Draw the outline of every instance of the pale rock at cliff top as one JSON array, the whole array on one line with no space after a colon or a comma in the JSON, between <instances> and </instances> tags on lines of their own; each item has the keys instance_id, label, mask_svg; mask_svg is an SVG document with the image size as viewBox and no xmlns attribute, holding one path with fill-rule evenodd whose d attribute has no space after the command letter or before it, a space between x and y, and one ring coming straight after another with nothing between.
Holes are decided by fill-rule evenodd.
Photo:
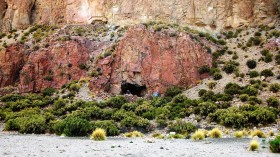
<instances>
[{"instance_id":1,"label":"pale rock at cliff top","mask_svg":"<svg viewBox=\"0 0 280 157\"><path fill-rule=\"evenodd\" d=\"M86 24L91 23L95 20L107 21L117 24L124 25L135 24L143 22L158 20L168 22L174 22L182 24L188 24L200 29L215 31L224 28L236 28L242 26L251 26L263 24L266 25L273 25L279 18L279 0L201 0L35 0L10 0L5 3L4 0L0 0L0 12L4 13L4 16L0 17L0 21L2 21L4 30L8 30L14 28L19 28L33 24ZM6 10L6 5L8 6Z\"/></svg>"}]
</instances>

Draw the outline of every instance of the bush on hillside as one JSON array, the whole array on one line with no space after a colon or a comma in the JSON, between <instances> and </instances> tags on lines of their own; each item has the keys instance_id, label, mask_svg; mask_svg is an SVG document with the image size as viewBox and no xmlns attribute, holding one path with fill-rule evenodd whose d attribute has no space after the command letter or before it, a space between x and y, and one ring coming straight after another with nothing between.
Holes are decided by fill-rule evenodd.
<instances>
[{"instance_id":1,"label":"bush on hillside","mask_svg":"<svg viewBox=\"0 0 280 157\"><path fill-rule=\"evenodd\" d=\"M256 68L257 64L258 63L254 60L248 60L246 64L247 64L248 68L252 69Z\"/></svg>"},{"instance_id":2,"label":"bush on hillside","mask_svg":"<svg viewBox=\"0 0 280 157\"><path fill-rule=\"evenodd\" d=\"M183 92L182 88L174 86L173 87L169 87L166 91L165 96L168 97L173 97L177 95L182 93Z\"/></svg>"},{"instance_id":3,"label":"bush on hillside","mask_svg":"<svg viewBox=\"0 0 280 157\"><path fill-rule=\"evenodd\" d=\"M59 121L55 124L53 130L54 128L55 133L59 135L64 134L67 136L71 137L74 136L86 136L92 129L89 121L82 118L77 117L73 117L69 116L63 120Z\"/></svg>"},{"instance_id":4,"label":"bush on hillside","mask_svg":"<svg viewBox=\"0 0 280 157\"><path fill-rule=\"evenodd\" d=\"M195 131L195 127L192 123L186 122L182 120L176 120L175 122L171 123L168 127L169 131L178 133L179 134L183 134L190 133Z\"/></svg>"},{"instance_id":5,"label":"bush on hillside","mask_svg":"<svg viewBox=\"0 0 280 157\"><path fill-rule=\"evenodd\" d=\"M268 106L272 107L277 108L279 107L280 103L279 99L275 97L269 97L267 100L267 102Z\"/></svg>"},{"instance_id":6,"label":"bush on hillside","mask_svg":"<svg viewBox=\"0 0 280 157\"><path fill-rule=\"evenodd\" d=\"M91 123L93 131L94 130L98 128L104 129L106 132L108 136L116 136L120 134L120 131L116 123L113 123L115 122L110 120L107 120L103 121L95 121Z\"/></svg>"},{"instance_id":7,"label":"bush on hillside","mask_svg":"<svg viewBox=\"0 0 280 157\"><path fill-rule=\"evenodd\" d=\"M121 95L117 95L119 96L112 97L106 100L105 103L109 106L115 108L121 108L123 104L127 103L127 99L123 96Z\"/></svg>"}]
</instances>

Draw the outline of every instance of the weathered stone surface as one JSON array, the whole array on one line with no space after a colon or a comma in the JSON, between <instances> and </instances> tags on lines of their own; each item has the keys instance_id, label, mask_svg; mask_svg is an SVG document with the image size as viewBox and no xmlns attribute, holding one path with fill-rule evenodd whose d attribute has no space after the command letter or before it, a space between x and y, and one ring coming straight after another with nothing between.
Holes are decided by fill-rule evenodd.
<instances>
[{"instance_id":1,"label":"weathered stone surface","mask_svg":"<svg viewBox=\"0 0 280 157\"><path fill-rule=\"evenodd\" d=\"M0 88L3 87L11 85L15 85L15 84L19 79L20 71L26 62L26 61L28 57L28 52L25 50L23 45L19 44L15 44L10 46L6 49L1 50L0 53Z\"/></svg>"},{"instance_id":2,"label":"weathered stone surface","mask_svg":"<svg viewBox=\"0 0 280 157\"><path fill-rule=\"evenodd\" d=\"M5 14L6 10L6 6L7 8L5 0L0 0L0 31L2 27L3 18Z\"/></svg>"},{"instance_id":3,"label":"weathered stone surface","mask_svg":"<svg viewBox=\"0 0 280 157\"><path fill-rule=\"evenodd\" d=\"M7 11L6 9L5 15L3 21L3 25L6 30L9 30L15 28L21 28L27 25L29 25L31 24L30 17L31 11L34 4L35 0L8 0L6 2L8 6Z\"/></svg>"},{"instance_id":4,"label":"weathered stone surface","mask_svg":"<svg viewBox=\"0 0 280 157\"><path fill-rule=\"evenodd\" d=\"M169 22L174 22L192 25L199 28L214 31L229 27L229 28L233 27L234 28L246 25L250 26L263 24L268 25L273 25L278 18L279 20L279 0L226 0L222 1L218 0L132 0L50 0L9 0L7 12L5 13L4 24L5 22L4 28L20 28L25 25L34 24L67 24L80 23L85 24L90 23L94 20L108 21L116 24L125 25L145 22L151 20L159 20Z\"/></svg>"},{"instance_id":5,"label":"weathered stone surface","mask_svg":"<svg viewBox=\"0 0 280 157\"><path fill-rule=\"evenodd\" d=\"M99 57L105 50L111 46L114 42L110 40L95 41L82 37L78 37L72 36L70 41L60 41L56 35L46 39L44 42L49 44L50 46L30 53L31 49L20 44L11 45L6 49L1 50L0 55L0 87L4 87L18 83L19 91L23 93L30 92L37 92L47 87L60 88L66 83L70 81L88 77L91 72L95 70L99 71L100 75L92 78L90 84L92 91L97 92L108 92L113 94L117 94L121 93L121 87L123 83L129 83L138 86L145 86L148 93L155 91L162 93L170 86L180 86L185 87L195 85L197 81L203 78L198 72L198 68L204 65L212 65L211 55L207 51L200 43L192 39L188 33L181 32L177 34L172 30L157 32L148 29L143 25L130 28L121 39L116 46L112 56L107 57L103 59ZM81 68L82 64L87 65L88 69Z\"/></svg>"},{"instance_id":6,"label":"weathered stone surface","mask_svg":"<svg viewBox=\"0 0 280 157\"><path fill-rule=\"evenodd\" d=\"M114 57L109 57L99 61L97 68L102 69L102 75L92 80L92 90L109 90L110 93L117 94L121 92L121 87L122 83L128 83L140 86L146 86L148 94L156 91L163 93L169 86L179 86L186 87L197 84L197 81L201 79L197 69L206 64L207 65L211 66L212 62L211 54L208 53L200 44L195 42L188 33L180 33L176 35L165 34L161 32L152 32L148 30L143 26L129 29L124 38L119 43L114 53Z\"/></svg>"},{"instance_id":7,"label":"weathered stone surface","mask_svg":"<svg viewBox=\"0 0 280 157\"><path fill-rule=\"evenodd\" d=\"M32 24L36 23L39 24L51 24L55 25L64 24L66 23L66 9L67 1L65 0L36 0L35 4L32 11L30 15L32 16Z\"/></svg>"},{"instance_id":8,"label":"weathered stone surface","mask_svg":"<svg viewBox=\"0 0 280 157\"><path fill-rule=\"evenodd\" d=\"M37 51L30 54L27 64L26 63L21 71L20 78L20 83L19 87L21 92L36 92L48 87L59 88L63 85L69 81L74 80L78 80L83 77L87 76L86 71L78 67L82 64L87 64L87 61L89 61L91 48L91 43L87 39L81 38L77 38L76 40L68 41L64 43L56 42L51 43L52 46L46 49L41 49Z\"/></svg>"}]
</instances>

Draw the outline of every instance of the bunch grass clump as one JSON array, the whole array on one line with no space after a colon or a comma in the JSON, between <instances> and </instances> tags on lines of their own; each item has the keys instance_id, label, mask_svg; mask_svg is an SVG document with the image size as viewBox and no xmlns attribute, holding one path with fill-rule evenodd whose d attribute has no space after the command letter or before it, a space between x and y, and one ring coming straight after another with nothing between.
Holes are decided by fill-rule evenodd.
<instances>
[{"instance_id":1,"label":"bunch grass clump","mask_svg":"<svg viewBox=\"0 0 280 157\"><path fill-rule=\"evenodd\" d=\"M165 136L160 133L156 133L152 134L153 139L154 138L161 139L165 138L163 137Z\"/></svg>"},{"instance_id":2,"label":"bunch grass clump","mask_svg":"<svg viewBox=\"0 0 280 157\"><path fill-rule=\"evenodd\" d=\"M243 135L244 137L249 136L249 133L247 129L243 129L242 133L243 131Z\"/></svg>"},{"instance_id":3,"label":"bunch grass clump","mask_svg":"<svg viewBox=\"0 0 280 157\"><path fill-rule=\"evenodd\" d=\"M268 133L269 136L271 137L275 135L274 131L272 130L271 129Z\"/></svg>"},{"instance_id":4,"label":"bunch grass clump","mask_svg":"<svg viewBox=\"0 0 280 157\"><path fill-rule=\"evenodd\" d=\"M234 133L234 136L237 138L243 138L244 134L244 132L242 131L238 131Z\"/></svg>"},{"instance_id":5,"label":"bunch grass clump","mask_svg":"<svg viewBox=\"0 0 280 157\"><path fill-rule=\"evenodd\" d=\"M168 137L168 139L182 139L186 138L187 135L179 134L170 134Z\"/></svg>"},{"instance_id":6,"label":"bunch grass clump","mask_svg":"<svg viewBox=\"0 0 280 157\"><path fill-rule=\"evenodd\" d=\"M254 140L253 139L250 143L249 150L254 151L258 150L259 149L259 145L260 145L258 141Z\"/></svg>"},{"instance_id":7,"label":"bunch grass clump","mask_svg":"<svg viewBox=\"0 0 280 157\"><path fill-rule=\"evenodd\" d=\"M195 140L204 140L205 138L205 132L202 130L199 130L195 131L196 132L192 135L192 139Z\"/></svg>"},{"instance_id":8,"label":"bunch grass clump","mask_svg":"<svg viewBox=\"0 0 280 157\"><path fill-rule=\"evenodd\" d=\"M91 136L91 139L95 141L102 141L106 140L106 133L104 129L97 128L96 130L95 128L95 132L94 130Z\"/></svg>"},{"instance_id":9,"label":"bunch grass clump","mask_svg":"<svg viewBox=\"0 0 280 157\"><path fill-rule=\"evenodd\" d=\"M264 132L260 130L255 130L251 132L251 136L254 137L256 136L260 138L266 138L266 136Z\"/></svg>"},{"instance_id":10,"label":"bunch grass clump","mask_svg":"<svg viewBox=\"0 0 280 157\"><path fill-rule=\"evenodd\" d=\"M143 137L144 136L143 133L142 133L138 131L132 131L134 132L125 133L124 136L127 137L132 138Z\"/></svg>"},{"instance_id":11,"label":"bunch grass clump","mask_svg":"<svg viewBox=\"0 0 280 157\"><path fill-rule=\"evenodd\" d=\"M222 131L217 128L212 129L209 133L209 136L212 138L221 138L223 134Z\"/></svg>"}]
</instances>

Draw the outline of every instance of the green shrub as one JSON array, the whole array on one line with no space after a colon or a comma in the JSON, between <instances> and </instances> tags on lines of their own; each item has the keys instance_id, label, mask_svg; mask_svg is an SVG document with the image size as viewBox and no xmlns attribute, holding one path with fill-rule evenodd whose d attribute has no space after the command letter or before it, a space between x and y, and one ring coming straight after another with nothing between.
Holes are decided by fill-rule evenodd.
<instances>
[{"instance_id":1,"label":"green shrub","mask_svg":"<svg viewBox=\"0 0 280 157\"><path fill-rule=\"evenodd\" d=\"M137 115L135 113L131 111L127 111L123 109L121 109L117 111L113 114L115 115L112 115L112 119L116 121L120 121L127 117L128 116L134 117Z\"/></svg>"},{"instance_id":2,"label":"green shrub","mask_svg":"<svg viewBox=\"0 0 280 157\"><path fill-rule=\"evenodd\" d=\"M277 111L276 111L272 108L258 106L248 105L244 105L240 107L231 107L227 109L218 109L215 113L209 114L208 118L211 120L221 124L225 126L239 128L253 126L260 124L269 124L275 122L277 115Z\"/></svg>"},{"instance_id":3,"label":"green shrub","mask_svg":"<svg viewBox=\"0 0 280 157\"><path fill-rule=\"evenodd\" d=\"M268 106L276 108L278 108L280 104L280 100L279 102L278 98L274 97L269 97L267 100L267 102Z\"/></svg>"},{"instance_id":4,"label":"green shrub","mask_svg":"<svg viewBox=\"0 0 280 157\"><path fill-rule=\"evenodd\" d=\"M253 35L257 36L261 36L263 34L261 32L257 32Z\"/></svg>"},{"instance_id":5,"label":"green shrub","mask_svg":"<svg viewBox=\"0 0 280 157\"><path fill-rule=\"evenodd\" d=\"M239 97L242 102L244 102L248 101L249 97L249 95L247 94L243 94L239 96Z\"/></svg>"},{"instance_id":6,"label":"green shrub","mask_svg":"<svg viewBox=\"0 0 280 157\"><path fill-rule=\"evenodd\" d=\"M225 87L224 92L227 94L233 95L237 94L241 94L242 91L242 87L235 83L228 83Z\"/></svg>"},{"instance_id":7,"label":"green shrub","mask_svg":"<svg viewBox=\"0 0 280 157\"><path fill-rule=\"evenodd\" d=\"M269 142L270 146L270 150L274 153L280 153L280 136L276 136L278 137L275 137L275 139Z\"/></svg>"},{"instance_id":8,"label":"green shrub","mask_svg":"<svg viewBox=\"0 0 280 157\"><path fill-rule=\"evenodd\" d=\"M54 131L59 135L64 134L67 136L86 136L89 132L91 129L92 131L91 127L90 122L82 118L76 117L68 117L58 122L54 125Z\"/></svg>"},{"instance_id":9,"label":"green shrub","mask_svg":"<svg viewBox=\"0 0 280 157\"><path fill-rule=\"evenodd\" d=\"M268 69L264 69L266 70L261 71L260 75L262 76L269 77L274 76L274 72L273 74L272 70Z\"/></svg>"},{"instance_id":10,"label":"green shrub","mask_svg":"<svg viewBox=\"0 0 280 157\"><path fill-rule=\"evenodd\" d=\"M6 107L4 108L9 108L13 111L15 111L13 112L19 111L23 109L33 107L33 105L31 101L27 99L21 99L23 100L18 100L14 102L7 102L4 106Z\"/></svg>"},{"instance_id":11,"label":"green shrub","mask_svg":"<svg viewBox=\"0 0 280 157\"><path fill-rule=\"evenodd\" d=\"M263 101L259 98L255 96L250 96L248 100L248 103L252 105L261 104L262 102Z\"/></svg>"},{"instance_id":12,"label":"green shrub","mask_svg":"<svg viewBox=\"0 0 280 157\"><path fill-rule=\"evenodd\" d=\"M16 94L8 94L3 96L0 98L0 100L3 102L12 102L23 99L26 97Z\"/></svg>"},{"instance_id":13,"label":"green shrub","mask_svg":"<svg viewBox=\"0 0 280 157\"><path fill-rule=\"evenodd\" d=\"M204 101L217 101L217 98L214 92L212 91L208 91L204 94L203 95L202 97L201 95L201 99Z\"/></svg>"},{"instance_id":14,"label":"green shrub","mask_svg":"<svg viewBox=\"0 0 280 157\"><path fill-rule=\"evenodd\" d=\"M172 134L168 135L168 139L182 139L186 138L186 135L180 134L175 133L177 134Z\"/></svg>"},{"instance_id":15,"label":"green shrub","mask_svg":"<svg viewBox=\"0 0 280 157\"><path fill-rule=\"evenodd\" d=\"M209 116L207 115L214 112L218 109L217 105L211 102L202 102L204 103L200 103L198 106L198 107L200 110L200 115L205 116Z\"/></svg>"},{"instance_id":16,"label":"green shrub","mask_svg":"<svg viewBox=\"0 0 280 157\"><path fill-rule=\"evenodd\" d=\"M38 134L45 133L46 127L47 129L46 122L46 121L44 117L39 115L31 115L33 116L23 117L16 117L18 118L8 120L6 124L5 125L5 129L8 130L13 130L21 132L19 133L24 133L31 134L33 133Z\"/></svg>"},{"instance_id":17,"label":"green shrub","mask_svg":"<svg viewBox=\"0 0 280 157\"><path fill-rule=\"evenodd\" d=\"M117 124L110 120L107 120L103 121L96 121L92 122L92 129L95 129L100 128L105 130L108 136L116 136L120 134L120 131L117 125Z\"/></svg>"},{"instance_id":18,"label":"green shrub","mask_svg":"<svg viewBox=\"0 0 280 157\"><path fill-rule=\"evenodd\" d=\"M273 54L270 53L268 54L264 57L264 61L267 63L269 63L273 61Z\"/></svg>"},{"instance_id":19,"label":"green shrub","mask_svg":"<svg viewBox=\"0 0 280 157\"><path fill-rule=\"evenodd\" d=\"M209 66L205 65L199 68L199 72L200 74L209 73L210 71L210 70Z\"/></svg>"},{"instance_id":20,"label":"green shrub","mask_svg":"<svg viewBox=\"0 0 280 157\"><path fill-rule=\"evenodd\" d=\"M200 89L198 93L199 96L201 97L208 92L206 91L208 90L202 89Z\"/></svg>"},{"instance_id":21,"label":"green shrub","mask_svg":"<svg viewBox=\"0 0 280 157\"><path fill-rule=\"evenodd\" d=\"M65 100L60 98L60 99L54 101L53 110L58 110L64 108L66 105L66 101Z\"/></svg>"},{"instance_id":22,"label":"green shrub","mask_svg":"<svg viewBox=\"0 0 280 157\"><path fill-rule=\"evenodd\" d=\"M258 89L257 89L252 86L249 86L245 87L242 91L242 93L247 94L250 96L256 96L258 93Z\"/></svg>"},{"instance_id":23,"label":"green shrub","mask_svg":"<svg viewBox=\"0 0 280 157\"><path fill-rule=\"evenodd\" d=\"M51 96L57 91L53 88L45 88L42 92L43 96Z\"/></svg>"},{"instance_id":24,"label":"green shrub","mask_svg":"<svg viewBox=\"0 0 280 157\"><path fill-rule=\"evenodd\" d=\"M223 68L224 71L228 74L230 74L234 72L237 68L238 65L239 67L239 63L238 63L234 61L228 61L230 62L226 62Z\"/></svg>"},{"instance_id":25,"label":"green shrub","mask_svg":"<svg viewBox=\"0 0 280 157\"><path fill-rule=\"evenodd\" d=\"M78 67L82 70L88 70L89 68L89 66L87 64L83 63L79 64Z\"/></svg>"},{"instance_id":26,"label":"green shrub","mask_svg":"<svg viewBox=\"0 0 280 157\"><path fill-rule=\"evenodd\" d=\"M123 104L127 103L127 99L123 96L121 95L117 95L119 96L112 97L106 100L105 103L109 106L115 108L121 108Z\"/></svg>"},{"instance_id":27,"label":"green shrub","mask_svg":"<svg viewBox=\"0 0 280 157\"><path fill-rule=\"evenodd\" d=\"M15 119L12 119L8 120L5 124L5 130L10 131L18 131L20 129L19 122Z\"/></svg>"},{"instance_id":28,"label":"green shrub","mask_svg":"<svg viewBox=\"0 0 280 157\"><path fill-rule=\"evenodd\" d=\"M149 130L149 129L151 125L149 120L145 118L138 118L137 125L136 123L136 128L147 130Z\"/></svg>"},{"instance_id":29,"label":"green shrub","mask_svg":"<svg viewBox=\"0 0 280 157\"><path fill-rule=\"evenodd\" d=\"M218 80L222 79L223 76L222 75L220 72L217 72L213 74L213 78L214 80Z\"/></svg>"},{"instance_id":30,"label":"green shrub","mask_svg":"<svg viewBox=\"0 0 280 157\"><path fill-rule=\"evenodd\" d=\"M72 91L78 92L80 89L81 88L79 84L71 84L69 88L71 92Z\"/></svg>"},{"instance_id":31,"label":"green shrub","mask_svg":"<svg viewBox=\"0 0 280 157\"><path fill-rule=\"evenodd\" d=\"M122 127L129 127L129 128L133 127L141 129L145 129L145 130L149 129L150 125L150 123L148 119L143 118L135 116L126 116L120 123Z\"/></svg>"},{"instance_id":32,"label":"green shrub","mask_svg":"<svg viewBox=\"0 0 280 157\"><path fill-rule=\"evenodd\" d=\"M217 83L218 82L210 82L209 81L208 86L210 89L214 89L216 87Z\"/></svg>"},{"instance_id":33,"label":"green shrub","mask_svg":"<svg viewBox=\"0 0 280 157\"><path fill-rule=\"evenodd\" d=\"M256 71L250 71L249 74L250 78L254 78L259 76L259 73Z\"/></svg>"},{"instance_id":34,"label":"green shrub","mask_svg":"<svg viewBox=\"0 0 280 157\"><path fill-rule=\"evenodd\" d=\"M168 127L169 131L174 132L181 134L183 134L190 133L195 131L195 127L192 123L186 122L182 120L176 120L175 122L171 123Z\"/></svg>"},{"instance_id":35,"label":"green shrub","mask_svg":"<svg viewBox=\"0 0 280 157\"><path fill-rule=\"evenodd\" d=\"M260 52L262 56L265 56L271 52L267 49L265 49Z\"/></svg>"},{"instance_id":36,"label":"green shrub","mask_svg":"<svg viewBox=\"0 0 280 157\"><path fill-rule=\"evenodd\" d=\"M165 96L168 97L173 97L177 95L182 93L183 92L182 88L174 86L173 87L169 87L166 91Z\"/></svg>"},{"instance_id":37,"label":"green shrub","mask_svg":"<svg viewBox=\"0 0 280 157\"><path fill-rule=\"evenodd\" d=\"M262 40L260 37L251 37L246 44L246 46L250 47L254 45L257 46L261 44Z\"/></svg>"},{"instance_id":38,"label":"green shrub","mask_svg":"<svg viewBox=\"0 0 280 157\"><path fill-rule=\"evenodd\" d=\"M256 68L257 64L258 63L254 60L248 60L246 64L247 64L248 68L252 69Z\"/></svg>"},{"instance_id":39,"label":"green shrub","mask_svg":"<svg viewBox=\"0 0 280 157\"><path fill-rule=\"evenodd\" d=\"M147 112L151 112L155 109L154 108L148 101L143 101L145 102L141 105L137 106L137 108L135 110L136 114L140 116Z\"/></svg>"},{"instance_id":40,"label":"green shrub","mask_svg":"<svg viewBox=\"0 0 280 157\"><path fill-rule=\"evenodd\" d=\"M277 93L280 89L280 84L276 83L274 83L270 85L270 91L274 92L272 93Z\"/></svg>"}]
</instances>

